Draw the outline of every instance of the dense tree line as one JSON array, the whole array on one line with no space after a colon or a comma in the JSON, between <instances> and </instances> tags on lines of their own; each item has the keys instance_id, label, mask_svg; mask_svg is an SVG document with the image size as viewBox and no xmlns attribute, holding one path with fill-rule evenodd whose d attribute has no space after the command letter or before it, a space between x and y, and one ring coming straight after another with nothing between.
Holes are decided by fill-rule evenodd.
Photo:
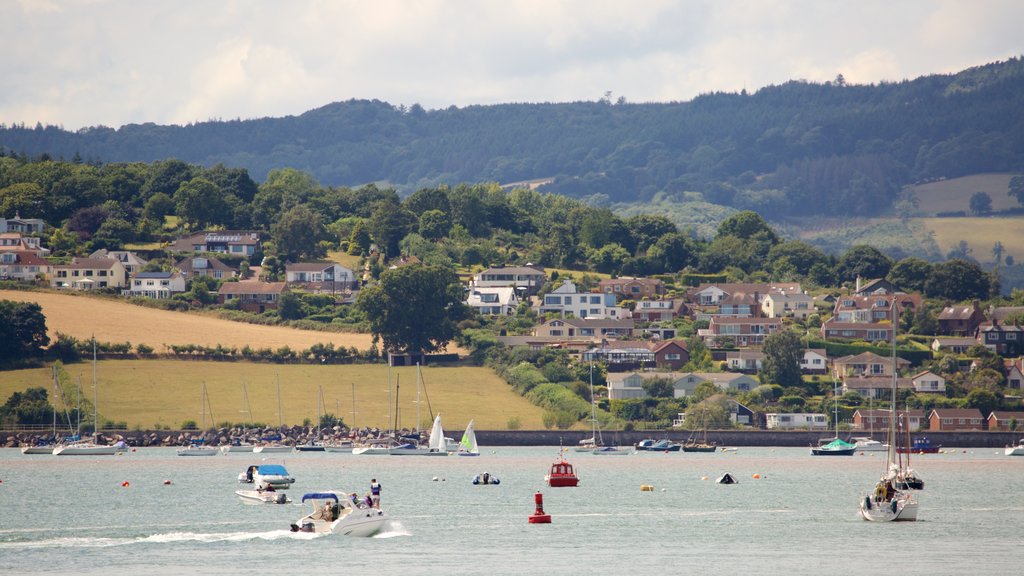
<instances>
[{"instance_id":1,"label":"dense tree line","mask_svg":"<svg viewBox=\"0 0 1024 576\"><path fill-rule=\"evenodd\" d=\"M509 104L433 110L362 100L334 103L294 117L202 122L185 126L130 125L119 128L93 127L71 132L52 126L0 126L0 148L21 156L100 159L105 162L160 162L173 157L206 167L189 169L181 163L169 163L158 177L144 179L145 200L162 193L192 214L194 224L230 221L237 226L273 208L286 208L302 198L302 185L274 172L283 167L301 167L319 182L340 187L387 181L404 193L452 182L509 182L553 177L546 190L566 195L625 202L648 201L658 193L672 197L687 192L700 193L708 202L757 211L768 217L796 214L874 215L892 206L903 183L990 171L1024 170L1024 61L1016 58L948 75L933 75L900 82L853 86L841 80L817 84L797 80L751 92L706 94L687 102L632 104L624 100L555 104ZM140 177L131 168L119 167L81 178L100 178L113 200ZM245 169L257 179L295 186L294 192L267 191L251 213L241 208L257 193L251 181L224 165ZM204 205L200 192L209 189L208 182L233 192L218 203ZM49 207L66 217L77 205L64 199ZM30 186L18 192L28 200L39 192ZM153 209L167 208L167 199L159 195ZM178 196L179 184L197 178Z\"/></svg>"}]
</instances>

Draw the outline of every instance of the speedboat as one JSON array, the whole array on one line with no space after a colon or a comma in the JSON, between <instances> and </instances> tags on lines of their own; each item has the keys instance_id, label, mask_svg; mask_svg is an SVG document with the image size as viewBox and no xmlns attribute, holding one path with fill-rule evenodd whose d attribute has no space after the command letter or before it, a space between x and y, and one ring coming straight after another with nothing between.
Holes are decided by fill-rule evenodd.
<instances>
[{"instance_id":1,"label":"speedboat","mask_svg":"<svg viewBox=\"0 0 1024 576\"><path fill-rule=\"evenodd\" d=\"M274 490L268 490L259 489L255 490L239 490L235 492L244 503L249 504L286 504L292 501L285 493Z\"/></svg>"},{"instance_id":2,"label":"speedboat","mask_svg":"<svg viewBox=\"0 0 1024 576\"><path fill-rule=\"evenodd\" d=\"M338 534L350 536L369 537L379 533L387 522L388 517L384 511L378 508L362 507L353 502L354 495L339 491L325 491L304 494L302 503L311 502L313 507L312 512L302 517L290 526L293 532L308 532L322 534Z\"/></svg>"},{"instance_id":3,"label":"speedboat","mask_svg":"<svg viewBox=\"0 0 1024 576\"><path fill-rule=\"evenodd\" d=\"M1016 446L1009 446L1005 448L1005 455L1010 456L1024 456L1024 439L1021 439Z\"/></svg>"},{"instance_id":4,"label":"speedboat","mask_svg":"<svg viewBox=\"0 0 1024 576\"><path fill-rule=\"evenodd\" d=\"M563 458L560 451L560 459L552 464L548 474L545 477L545 482L552 487L576 487L579 481L578 477L575 473L573 466Z\"/></svg>"},{"instance_id":5,"label":"speedboat","mask_svg":"<svg viewBox=\"0 0 1024 576\"><path fill-rule=\"evenodd\" d=\"M269 486L279 490L284 489L288 489L295 480L288 472L283 465L274 464L249 465L238 477L239 483L252 483L259 487L265 488Z\"/></svg>"},{"instance_id":6,"label":"speedboat","mask_svg":"<svg viewBox=\"0 0 1024 576\"><path fill-rule=\"evenodd\" d=\"M472 482L475 485L496 485L500 484L500 479L497 477L488 473L487 471L482 474L478 474L473 477Z\"/></svg>"},{"instance_id":7,"label":"speedboat","mask_svg":"<svg viewBox=\"0 0 1024 576\"><path fill-rule=\"evenodd\" d=\"M888 450L888 444L877 441L870 437L854 437L850 439L854 441L855 450L860 452L879 451L883 452Z\"/></svg>"}]
</instances>

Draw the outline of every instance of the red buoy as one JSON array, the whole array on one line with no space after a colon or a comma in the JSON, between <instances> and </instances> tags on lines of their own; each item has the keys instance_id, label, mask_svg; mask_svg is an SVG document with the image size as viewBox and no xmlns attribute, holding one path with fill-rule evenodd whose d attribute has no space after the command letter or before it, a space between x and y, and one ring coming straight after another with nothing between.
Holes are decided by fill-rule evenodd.
<instances>
[{"instance_id":1,"label":"red buoy","mask_svg":"<svg viewBox=\"0 0 1024 576\"><path fill-rule=\"evenodd\" d=\"M543 498L542 493L538 491L535 494L535 502L536 508L534 513L528 517L528 523L551 523L551 516L543 511Z\"/></svg>"}]
</instances>

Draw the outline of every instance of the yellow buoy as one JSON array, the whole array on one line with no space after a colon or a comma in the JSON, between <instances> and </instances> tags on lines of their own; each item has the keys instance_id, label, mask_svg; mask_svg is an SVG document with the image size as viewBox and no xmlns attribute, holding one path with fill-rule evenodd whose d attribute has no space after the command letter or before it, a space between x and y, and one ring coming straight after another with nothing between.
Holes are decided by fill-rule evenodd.
<instances>
[{"instance_id":1,"label":"yellow buoy","mask_svg":"<svg viewBox=\"0 0 1024 576\"><path fill-rule=\"evenodd\" d=\"M648 492L650 491L654 491L654 487L651 485L646 485L646 484L640 486L640 491Z\"/></svg>"},{"instance_id":2,"label":"yellow buoy","mask_svg":"<svg viewBox=\"0 0 1024 576\"><path fill-rule=\"evenodd\" d=\"M709 479L708 478L707 476L703 476L702 475L701 480L705 481Z\"/></svg>"}]
</instances>

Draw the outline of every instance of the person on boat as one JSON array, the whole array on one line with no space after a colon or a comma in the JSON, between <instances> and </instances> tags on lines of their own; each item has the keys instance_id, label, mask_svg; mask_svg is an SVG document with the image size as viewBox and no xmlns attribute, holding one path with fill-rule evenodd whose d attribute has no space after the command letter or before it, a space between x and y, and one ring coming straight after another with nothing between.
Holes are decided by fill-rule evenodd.
<instances>
[{"instance_id":1,"label":"person on boat","mask_svg":"<svg viewBox=\"0 0 1024 576\"><path fill-rule=\"evenodd\" d=\"M373 499L372 498L371 493L366 493L365 498L363 504L364 502L365 507L370 508L374 507Z\"/></svg>"},{"instance_id":2,"label":"person on boat","mask_svg":"<svg viewBox=\"0 0 1024 576\"><path fill-rule=\"evenodd\" d=\"M350 500L353 506L361 508L364 506L363 502L358 498L357 493L354 492L350 494Z\"/></svg>"},{"instance_id":3,"label":"person on boat","mask_svg":"<svg viewBox=\"0 0 1024 576\"><path fill-rule=\"evenodd\" d=\"M333 521L334 517L332 507L329 502L324 505L322 513L322 517L324 521L329 522Z\"/></svg>"},{"instance_id":4,"label":"person on boat","mask_svg":"<svg viewBox=\"0 0 1024 576\"><path fill-rule=\"evenodd\" d=\"M490 477L489 473L485 471L482 476L482 483L486 485L490 483Z\"/></svg>"},{"instance_id":5,"label":"person on boat","mask_svg":"<svg viewBox=\"0 0 1024 576\"><path fill-rule=\"evenodd\" d=\"M381 486L375 478L371 479L370 491L372 498L372 508L380 508Z\"/></svg>"}]
</instances>

